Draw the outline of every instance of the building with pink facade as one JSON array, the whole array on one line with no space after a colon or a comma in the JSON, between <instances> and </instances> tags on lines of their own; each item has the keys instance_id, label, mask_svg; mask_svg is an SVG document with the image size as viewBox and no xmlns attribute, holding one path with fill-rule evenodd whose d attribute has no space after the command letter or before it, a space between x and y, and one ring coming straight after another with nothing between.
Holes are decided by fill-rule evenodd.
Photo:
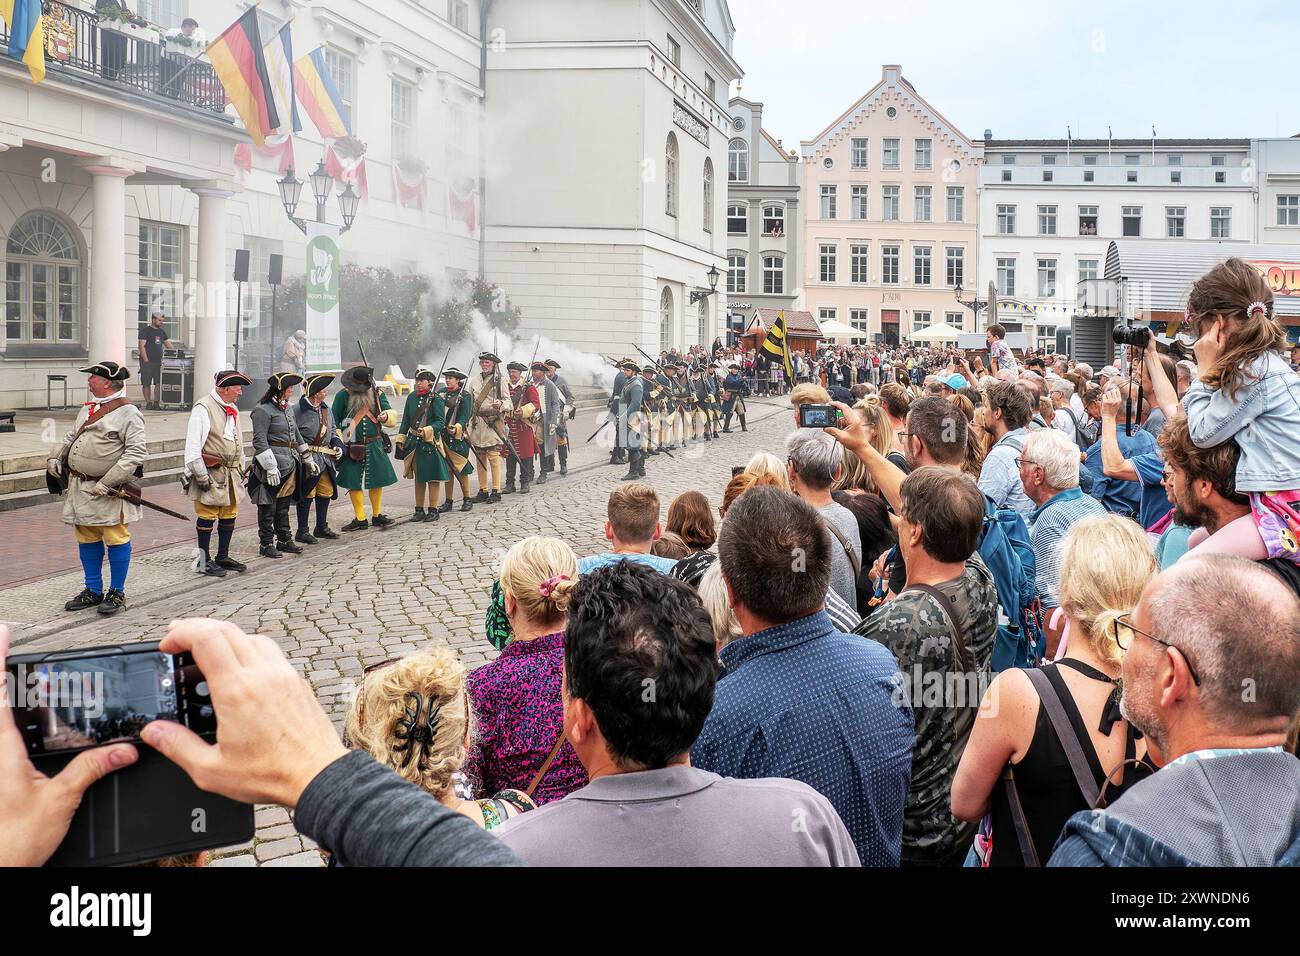
<instances>
[{"instance_id":1,"label":"building with pink facade","mask_svg":"<svg viewBox=\"0 0 1300 956\"><path fill-rule=\"evenodd\" d=\"M955 288L964 285L968 299L976 285L978 225L977 191L983 150L925 101L902 75L899 65L884 65L882 80L813 139L801 143L804 166L804 203L803 282L807 310L821 320L834 319L862 330L861 342L897 343L916 329L943 322L968 331L977 330L973 314L956 301Z\"/></svg>"}]
</instances>

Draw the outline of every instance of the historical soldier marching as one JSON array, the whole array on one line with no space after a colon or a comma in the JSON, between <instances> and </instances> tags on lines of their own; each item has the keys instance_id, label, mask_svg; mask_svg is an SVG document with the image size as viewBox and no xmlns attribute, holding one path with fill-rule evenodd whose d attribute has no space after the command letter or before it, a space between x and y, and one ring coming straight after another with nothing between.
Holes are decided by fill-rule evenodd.
<instances>
[{"instance_id":1,"label":"historical soldier marching","mask_svg":"<svg viewBox=\"0 0 1300 956\"><path fill-rule=\"evenodd\" d=\"M684 362L678 362L672 369L674 415L672 419L673 433L680 437L680 446L685 447L691 438L690 422L693 417L692 407L694 402L694 396L689 379L689 366Z\"/></svg>"},{"instance_id":2,"label":"historical soldier marching","mask_svg":"<svg viewBox=\"0 0 1300 956\"><path fill-rule=\"evenodd\" d=\"M196 402L188 424L185 454L185 472L182 478L182 488L195 505L197 542L201 557L197 571L211 576L223 577L228 570L242 572L247 570L246 565L230 557L229 551L237 516L238 488L248 472L236 404L245 386L251 386L251 379L236 370L226 370L216 374L213 391ZM217 557L213 560L210 552L211 538L215 528L218 539Z\"/></svg>"},{"instance_id":3,"label":"historical soldier marching","mask_svg":"<svg viewBox=\"0 0 1300 956\"><path fill-rule=\"evenodd\" d=\"M267 558L278 559L282 553L299 554L304 550L291 537L289 509L295 499L300 461L310 473L319 470L307 443L297 430L296 413L290 413L289 405L294 387L305 380L298 372L282 372L269 376L267 392L250 414L253 431L253 461L248 477L247 490L250 501L257 506L260 555Z\"/></svg>"},{"instance_id":4,"label":"historical soldier marching","mask_svg":"<svg viewBox=\"0 0 1300 956\"><path fill-rule=\"evenodd\" d=\"M516 470L519 474L519 493L528 494L534 476L533 461L536 450L536 443L533 427L534 418L538 413L540 400L535 387L521 376L528 369L522 362L512 362L508 364L510 402L505 414L510 454L507 463L506 485L503 494L516 493Z\"/></svg>"},{"instance_id":5,"label":"historical soldier marching","mask_svg":"<svg viewBox=\"0 0 1300 956\"><path fill-rule=\"evenodd\" d=\"M741 374L741 366L737 363L732 363L729 367L729 373L723 383L723 404L724 422L723 433L730 433L730 423L731 417L734 413L739 419L742 433L747 431L746 422L746 409L743 399L748 393L748 386Z\"/></svg>"},{"instance_id":6,"label":"historical soldier marching","mask_svg":"<svg viewBox=\"0 0 1300 956\"><path fill-rule=\"evenodd\" d=\"M440 519L439 498L442 483L449 480L450 475L444 455L442 435L446 427L446 405L441 395L434 389L437 373L425 369L417 373L415 389L408 395L397 437L397 456L403 463L403 477L415 479L415 505L414 522L435 521Z\"/></svg>"},{"instance_id":7,"label":"historical soldier marching","mask_svg":"<svg viewBox=\"0 0 1300 956\"><path fill-rule=\"evenodd\" d=\"M721 370L721 365L711 365L705 367L702 377L702 392L705 413L703 417L706 434L710 434L714 440L719 439L719 427L721 416L721 404L722 382L717 373Z\"/></svg>"},{"instance_id":8,"label":"historical soldier marching","mask_svg":"<svg viewBox=\"0 0 1300 956\"><path fill-rule=\"evenodd\" d=\"M632 360L625 360L618 364L610 398L608 403L609 421L622 422L627 419L622 406L622 396L629 379L636 377L639 370ZM621 464L627 461L627 447L622 441L621 434L616 438L611 454L610 464Z\"/></svg>"},{"instance_id":9,"label":"historical soldier marching","mask_svg":"<svg viewBox=\"0 0 1300 956\"><path fill-rule=\"evenodd\" d=\"M629 465L629 470L622 480L628 480L645 477L644 461L645 449L649 441L648 432L642 432L643 410L643 400L648 386L639 375L636 363L629 359L624 362L621 367L627 375L618 399L618 432L620 445L625 451Z\"/></svg>"},{"instance_id":10,"label":"historical soldier marching","mask_svg":"<svg viewBox=\"0 0 1300 956\"><path fill-rule=\"evenodd\" d=\"M658 450L676 450L673 433L673 427L676 417L676 405L674 397L675 385L673 377L675 370L672 361L665 360L658 367L653 379L658 392L658 415L657 444Z\"/></svg>"},{"instance_id":11,"label":"historical soldier marching","mask_svg":"<svg viewBox=\"0 0 1300 956\"><path fill-rule=\"evenodd\" d=\"M326 391L336 377L328 372L309 375L304 384L304 394L295 407L295 422L299 433L308 444L308 453L299 468L296 493L297 531L293 540L303 544L314 545L320 538L335 539L340 536L328 526L328 510L332 501L337 498L337 467L345 449L336 432L337 426L326 398ZM314 530L308 530L313 506L315 510ZM316 467L314 475L308 462L314 463Z\"/></svg>"},{"instance_id":12,"label":"historical soldier marching","mask_svg":"<svg viewBox=\"0 0 1300 956\"><path fill-rule=\"evenodd\" d=\"M469 440L474 452L478 473L478 493L474 500L478 502L500 503L502 490L502 452L505 447L504 414L510 406L510 391L500 369L500 358L493 353L484 351L479 356L479 369L465 386L471 401Z\"/></svg>"},{"instance_id":13,"label":"historical soldier marching","mask_svg":"<svg viewBox=\"0 0 1300 956\"><path fill-rule=\"evenodd\" d=\"M569 436L567 422L575 418L577 410L575 398L565 379L557 373L563 367L552 358L544 362L548 369L547 377L555 384L561 394L566 413L560 419L556 442L561 477L568 474L567 466L569 447Z\"/></svg>"},{"instance_id":14,"label":"historical soldier marching","mask_svg":"<svg viewBox=\"0 0 1300 956\"><path fill-rule=\"evenodd\" d=\"M472 452L469 436L472 401L464 386L468 376L458 369L450 368L444 372L445 387L441 392L445 407L443 440L450 477L446 482L444 504L438 509L440 513L451 512L454 487L458 482L462 498L461 512L469 512L472 508L469 490L469 476L475 471L470 460Z\"/></svg>"},{"instance_id":15,"label":"historical soldier marching","mask_svg":"<svg viewBox=\"0 0 1300 956\"><path fill-rule=\"evenodd\" d=\"M539 414L534 431L537 449L540 459L540 472L537 478L537 484L544 484L549 474L554 471L560 429L565 408L564 398L555 382L546 376L549 370L545 362L532 363L530 370L533 386L539 398Z\"/></svg>"},{"instance_id":16,"label":"historical soldier marching","mask_svg":"<svg viewBox=\"0 0 1300 956\"><path fill-rule=\"evenodd\" d=\"M144 417L140 410L126 399L124 382L130 377L129 369L109 360L79 370L89 375L88 384L91 400L84 404L57 454L46 461L51 493L67 492L61 519L74 527L84 578L84 591L65 604L65 610L72 611L98 606L99 614L113 615L125 607L125 587L131 556L131 537L127 526L141 517L140 505L119 495L135 480L147 456ZM110 572L109 590L104 591L102 565L107 554Z\"/></svg>"},{"instance_id":17,"label":"historical soldier marching","mask_svg":"<svg viewBox=\"0 0 1300 956\"><path fill-rule=\"evenodd\" d=\"M644 450L647 455L658 455L663 447L659 430L659 422L666 412L664 405L665 391L657 380L658 369L653 364L646 364L641 368L643 389L642 400L642 420L641 427L646 440Z\"/></svg>"},{"instance_id":18,"label":"historical soldier marching","mask_svg":"<svg viewBox=\"0 0 1300 956\"><path fill-rule=\"evenodd\" d=\"M358 366L345 370L339 380L343 388L334 398L332 412L346 450L338 466L337 485L347 490L355 519L343 527L343 531L365 530L371 526L365 515L364 500L368 493L374 526L382 528L394 523L382 511L382 489L397 482L387 448L389 441L383 430L384 425L395 425L398 420L386 397L375 388L372 367Z\"/></svg>"}]
</instances>

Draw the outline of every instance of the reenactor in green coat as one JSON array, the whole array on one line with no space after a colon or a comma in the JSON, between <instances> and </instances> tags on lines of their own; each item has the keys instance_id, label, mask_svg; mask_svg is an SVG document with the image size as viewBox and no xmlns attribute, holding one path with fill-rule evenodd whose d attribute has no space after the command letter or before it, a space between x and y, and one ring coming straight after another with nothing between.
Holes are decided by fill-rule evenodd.
<instances>
[{"instance_id":1,"label":"reenactor in green coat","mask_svg":"<svg viewBox=\"0 0 1300 956\"><path fill-rule=\"evenodd\" d=\"M465 386L468 376L458 369L450 368L444 372L445 387L438 390L444 401L445 410L443 440L450 477L446 482L444 503L438 510L442 513L451 512L455 484L459 484L462 497L461 512L467 512L473 509L469 491L469 476L475 471L471 459L473 450L469 440L470 422L473 403L473 397L467 393Z\"/></svg>"},{"instance_id":2,"label":"reenactor in green coat","mask_svg":"<svg viewBox=\"0 0 1300 956\"><path fill-rule=\"evenodd\" d=\"M335 397L331 409L346 451L338 466L337 486L347 490L354 510L354 521L343 527L343 531L363 530L369 527L364 508L365 492L369 497L375 526L383 528L394 523L382 511L382 489L398 481L386 447L389 440L383 432L383 425L394 426L398 420L385 395L378 393L373 384L373 368L358 366L345 370L339 380L343 388Z\"/></svg>"},{"instance_id":3,"label":"reenactor in green coat","mask_svg":"<svg viewBox=\"0 0 1300 956\"><path fill-rule=\"evenodd\" d=\"M434 389L436 372L421 370L416 376L414 390L408 395L396 438L397 456L403 463L403 477L415 479L415 512L412 522L438 521L440 516L438 501L441 483L448 480L450 475L444 455L442 436L446 426L446 407L443 399ZM425 507L426 496L429 506L427 513Z\"/></svg>"}]
</instances>

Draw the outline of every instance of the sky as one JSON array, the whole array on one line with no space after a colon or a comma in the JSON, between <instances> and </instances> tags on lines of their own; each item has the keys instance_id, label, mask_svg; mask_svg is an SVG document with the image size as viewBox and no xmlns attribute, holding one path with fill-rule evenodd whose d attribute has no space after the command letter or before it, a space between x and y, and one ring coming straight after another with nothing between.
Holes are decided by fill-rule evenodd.
<instances>
[{"instance_id":1,"label":"sky","mask_svg":"<svg viewBox=\"0 0 1300 956\"><path fill-rule=\"evenodd\" d=\"M921 96L974 141L990 128L994 138L1065 138L1067 125L1075 138L1105 138L1110 125L1116 138L1149 138L1153 125L1160 138L1290 136L1300 132L1300 4L1292 0L1182 0L1176 4L1146 0L1077 2L1005 0L729 0L737 31L733 53L745 72L740 94L764 104L764 127L789 148L815 136L880 80L882 64L896 62Z\"/></svg>"}]
</instances>

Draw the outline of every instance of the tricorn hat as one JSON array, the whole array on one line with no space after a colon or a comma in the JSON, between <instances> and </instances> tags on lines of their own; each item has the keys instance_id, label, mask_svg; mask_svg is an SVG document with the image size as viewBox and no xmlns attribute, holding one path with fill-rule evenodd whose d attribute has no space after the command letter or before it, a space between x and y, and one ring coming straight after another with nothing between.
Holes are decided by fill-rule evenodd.
<instances>
[{"instance_id":1,"label":"tricorn hat","mask_svg":"<svg viewBox=\"0 0 1300 956\"><path fill-rule=\"evenodd\" d=\"M527 366L520 362L516 361L512 361L507 365L507 369L521 372L527 370Z\"/></svg>"},{"instance_id":2,"label":"tricorn hat","mask_svg":"<svg viewBox=\"0 0 1300 956\"><path fill-rule=\"evenodd\" d=\"M557 371L563 367L558 362L553 359L547 359L544 363L546 366Z\"/></svg>"},{"instance_id":3,"label":"tricorn hat","mask_svg":"<svg viewBox=\"0 0 1300 956\"><path fill-rule=\"evenodd\" d=\"M415 376L415 381L437 382L437 375L438 374L428 369L420 369Z\"/></svg>"},{"instance_id":4,"label":"tricorn hat","mask_svg":"<svg viewBox=\"0 0 1300 956\"><path fill-rule=\"evenodd\" d=\"M79 369L82 373L98 376L111 381L126 381L130 376L129 369L112 361L104 361Z\"/></svg>"},{"instance_id":5,"label":"tricorn hat","mask_svg":"<svg viewBox=\"0 0 1300 956\"><path fill-rule=\"evenodd\" d=\"M541 361L535 361L530 365L530 370L540 371L544 372L548 371L548 367L546 363Z\"/></svg>"},{"instance_id":6,"label":"tricorn hat","mask_svg":"<svg viewBox=\"0 0 1300 956\"><path fill-rule=\"evenodd\" d=\"M215 387L220 388L224 388L234 386L242 386L247 387L252 385L252 380L246 375L236 370L223 370L215 374Z\"/></svg>"},{"instance_id":7,"label":"tricorn hat","mask_svg":"<svg viewBox=\"0 0 1300 956\"><path fill-rule=\"evenodd\" d=\"M374 369L368 366L358 365L345 370L340 377L340 382L344 388L354 391L363 390L370 387Z\"/></svg>"},{"instance_id":8,"label":"tricorn hat","mask_svg":"<svg viewBox=\"0 0 1300 956\"><path fill-rule=\"evenodd\" d=\"M645 364L640 370L642 373L651 374L655 373L657 370L656 366L649 364Z\"/></svg>"},{"instance_id":9,"label":"tricorn hat","mask_svg":"<svg viewBox=\"0 0 1300 956\"><path fill-rule=\"evenodd\" d=\"M623 370L638 372L640 369L637 363L630 359L626 359L619 363L618 367Z\"/></svg>"},{"instance_id":10,"label":"tricorn hat","mask_svg":"<svg viewBox=\"0 0 1300 956\"><path fill-rule=\"evenodd\" d=\"M465 381L468 377L465 373L455 368L448 368L443 372L444 378L455 378L461 381Z\"/></svg>"},{"instance_id":11,"label":"tricorn hat","mask_svg":"<svg viewBox=\"0 0 1300 956\"><path fill-rule=\"evenodd\" d=\"M490 361L498 364L502 363L500 357L489 351L483 351L478 356L478 361Z\"/></svg>"},{"instance_id":12,"label":"tricorn hat","mask_svg":"<svg viewBox=\"0 0 1300 956\"><path fill-rule=\"evenodd\" d=\"M316 373L307 378L305 384L305 394L312 395L325 390L329 385L333 383L335 376L330 373Z\"/></svg>"},{"instance_id":13,"label":"tricorn hat","mask_svg":"<svg viewBox=\"0 0 1300 956\"><path fill-rule=\"evenodd\" d=\"M289 371L281 371L272 374L268 379L268 383L278 391L282 391L287 388L301 384L304 380L303 376L295 372Z\"/></svg>"}]
</instances>

